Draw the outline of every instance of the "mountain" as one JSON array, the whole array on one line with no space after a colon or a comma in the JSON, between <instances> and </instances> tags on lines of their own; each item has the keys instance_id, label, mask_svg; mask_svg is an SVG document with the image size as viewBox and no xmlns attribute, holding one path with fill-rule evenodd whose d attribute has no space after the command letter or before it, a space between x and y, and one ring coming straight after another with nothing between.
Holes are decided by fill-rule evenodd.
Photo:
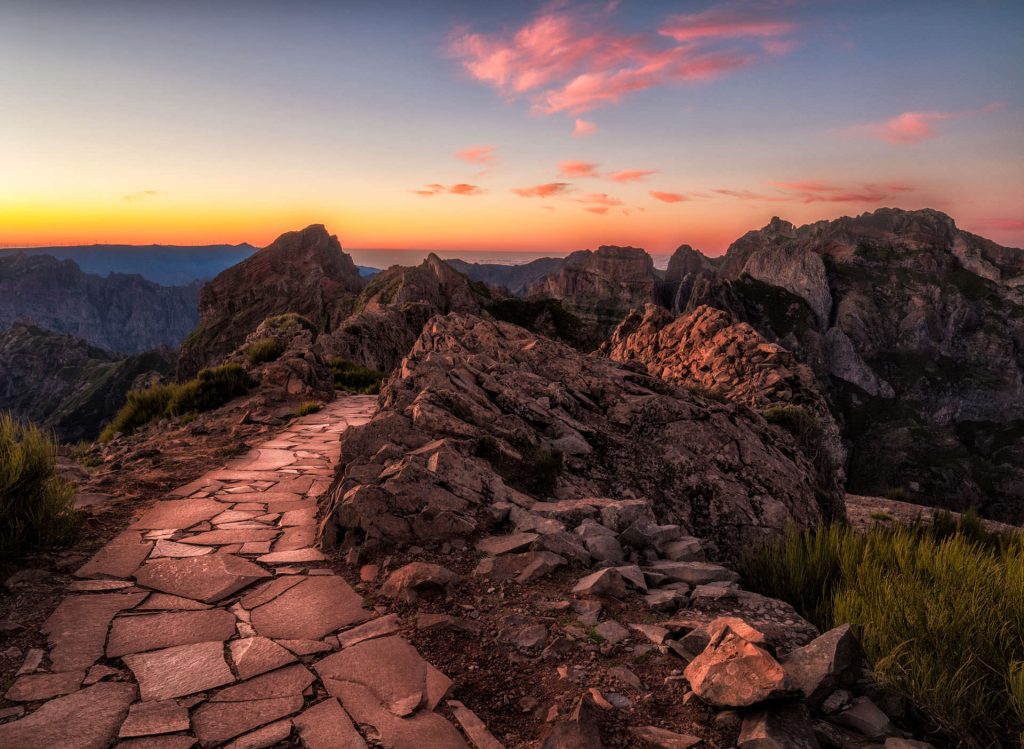
<instances>
[{"instance_id":1,"label":"mountain","mask_svg":"<svg viewBox=\"0 0 1024 749\"><path fill-rule=\"evenodd\" d=\"M47 330L69 334L111 351L136 353L163 346L176 348L197 322L198 283L182 286L162 286L139 276L114 273L104 277L83 272L74 261L58 259L44 255L13 254L0 255L0 329L7 328L18 320L27 320Z\"/></svg>"},{"instance_id":2,"label":"mountain","mask_svg":"<svg viewBox=\"0 0 1024 749\"><path fill-rule=\"evenodd\" d=\"M91 345L77 338L44 330L36 326L18 322L0 334L0 409L53 430L62 441L73 441L95 438L101 426L111 418L124 402L126 393L137 379L154 373L165 375L173 372L174 360L172 352L166 349L125 357Z\"/></svg>"},{"instance_id":3,"label":"mountain","mask_svg":"<svg viewBox=\"0 0 1024 749\"><path fill-rule=\"evenodd\" d=\"M571 254L558 269L529 284L525 295L530 298L547 298L559 300L570 311L585 320L594 323L606 333L613 329L630 310L657 300L660 277L655 270L651 256L641 249L630 247L603 246L595 251L582 251Z\"/></svg>"},{"instance_id":4,"label":"mountain","mask_svg":"<svg viewBox=\"0 0 1024 749\"><path fill-rule=\"evenodd\" d=\"M221 273L202 288L199 297L199 324L184 343L179 356L178 376L183 379L193 376L201 367L218 363L236 348L268 317L291 312L304 316L318 329L328 329L347 315L364 282L350 256L343 252L337 237L330 235L322 225L312 225L303 230L285 233L268 246Z\"/></svg>"},{"instance_id":5,"label":"mountain","mask_svg":"<svg viewBox=\"0 0 1024 749\"><path fill-rule=\"evenodd\" d=\"M788 349L815 371L849 446L848 488L859 495L898 491L920 502L960 509L973 505L995 519L1024 519L1024 352L1024 251L1001 246L957 228L952 218L933 210L907 211L883 209L871 213L798 227L777 218L733 243L715 271L678 296L676 308L689 312L704 304L724 309Z\"/></svg>"},{"instance_id":6,"label":"mountain","mask_svg":"<svg viewBox=\"0 0 1024 749\"><path fill-rule=\"evenodd\" d=\"M432 253L417 267L393 266L373 277L357 299L354 312L321 340L325 349L331 355L354 361L373 370L389 372L397 366L412 346L426 322L435 315L458 311L478 314L492 298L492 293L483 284L476 284Z\"/></svg>"},{"instance_id":7,"label":"mountain","mask_svg":"<svg viewBox=\"0 0 1024 749\"><path fill-rule=\"evenodd\" d=\"M31 256L45 255L62 260L73 260L84 272L104 276L112 273L138 275L155 283L168 286L181 286L213 278L220 272L252 255L258 249L244 242L238 245L177 246L169 245L110 245L106 244L23 248L0 250L0 259L9 254L19 253Z\"/></svg>"},{"instance_id":8,"label":"mountain","mask_svg":"<svg viewBox=\"0 0 1024 749\"><path fill-rule=\"evenodd\" d=\"M444 261L450 266L474 281L481 282L496 288L502 288L515 295L524 295L531 284L560 269L566 261L566 258L540 258L527 263L516 265L493 264L468 262L460 259L451 259Z\"/></svg>"}]
</instances>

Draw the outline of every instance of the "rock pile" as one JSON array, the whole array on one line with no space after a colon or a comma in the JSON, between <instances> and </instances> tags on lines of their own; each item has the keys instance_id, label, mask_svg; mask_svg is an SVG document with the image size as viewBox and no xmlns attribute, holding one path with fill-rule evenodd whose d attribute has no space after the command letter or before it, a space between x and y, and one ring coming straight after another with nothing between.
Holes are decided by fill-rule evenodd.
<instances>
[{"instance_id":1,"label":"rock pile","mask_svg":"<svg viewBox=\"0 0 1024 749\"><path fill-rule=\"evenodd\" d=\"M559 523L530 511L541 501L596 497L647 498L659 522L677 525L688 533L703 538L724 558L783 529L787 524L814 525L826 516L812 489L812 469L796 443L741 407L711 401L615 363L581 353L513 326L460 313L432 319L381 396L381 409L367 427L350 431L342 442L344 472L336 480L326 505L324 532L328 543L399 545L465 537L527 513L552 527ZM598 554L614 554L601 539L590 540ZM523 533L538 530L524 524Z\"/></svg>"}]
</instances>

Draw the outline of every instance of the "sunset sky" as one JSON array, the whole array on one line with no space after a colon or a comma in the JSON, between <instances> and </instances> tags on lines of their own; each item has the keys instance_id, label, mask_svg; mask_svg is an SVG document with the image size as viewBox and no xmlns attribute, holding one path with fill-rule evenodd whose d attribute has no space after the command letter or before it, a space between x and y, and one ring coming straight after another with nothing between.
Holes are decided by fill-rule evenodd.
<instances>
[{"instance_id":1,"label":"sunset sky","mask_svg":"<svg viewBox=\"0 0 1024 749\"><path fill-rule=\"evenodd\" d=\"M349 247L531 250L561 252L604 244L630 244L663 253L685 242L714 254L775 215L800 223L888 206L943 209L967 229L1024 248L1024 1L904 2L708 2L638 0L600 3L321 1L0 0L0 246L87 243L267 243L283 231L322 222Z\"/></svg>"}]
</instances>

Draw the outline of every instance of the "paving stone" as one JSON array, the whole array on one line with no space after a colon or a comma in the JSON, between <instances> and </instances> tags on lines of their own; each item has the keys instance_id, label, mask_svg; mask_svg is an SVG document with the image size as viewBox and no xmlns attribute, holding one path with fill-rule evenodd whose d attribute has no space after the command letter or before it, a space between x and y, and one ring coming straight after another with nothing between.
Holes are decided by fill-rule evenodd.
<instances>
[{"instance_id":1,"label":"paving stone","mask_svg":"<svg viewBox=\"0 0 1024 749\"><path fill-rule=\"evenodd\" d=\"M49 639L51 668L55 671L62 672L87 669L103 655L109 626L116 612L134 607L144 599L145 593L123 594L119 593L74 596L64 599L45 623L42 629Z\"/></svg>"},{"instance_id":2,"label":"paving stone","mask_svg":"<svg viewBox=\"0 0 1024 749\"><path fill-rule=\"evenodd\" d=\"M276 745L288 738L292 732L292 722L288 720L282 720L265 726L238 738L225 745L223 749L267 749Z\"/></svg>"},{"instance_id":3,"label":"paving stone","mask_svg":"<svg viewBox=\"0 0 1024 749\"><path fill-rule=\"evenodd\" d=\"M361 684L325 678L324 684L330 694L338 699L356 724L372 727L380 739L381 744L389 749L469 749L468 745L455 727L441 716L431 711L420 711L404 718L396 716L383 707L371 689Z\"/></svg>"},{"instance_id":4,"label":"paving stone","mask_svg":"<svg viewBox=\"0 0 1024 749\"><path fill-rule=\"evenodd\" d=\"M269 573L251 562L229 554L218 553L199 557L180 559L163 559L151 560L141 567L136 574L136 580L141 585L174 595L178 595L209 603L215 602L236 592L262 578L269 577Z\"/></svg>"},{"instance_id":5,"label":"paving stone","mask_svg":"<svg viewBox=\"0 0 1024 749\"><path fill-rule=\"evenodd\" d=\"M267 638L258 636L231 641L229 646L232 660L238 675L241 679L247 679L288 664L293 663L296 659L295 655L288 650Z\"/></svg>"},{"instance_id":6,"label":"paving stone","mask_svg":"<svg viewBox=\"0 0 1024 749\"><path fill-rule=\"evenodd\" d=\"M202 610L211 608L211 604L207 604L187 598L158 592L153 592L142 603L135 607L135 610Z\"/></svg>"},{"instance_id":7,"label":"paving stone","mask_svg":"<svg viewBox=\"0 0 1024 749\"><path fill-rule=\"evenodd\" d=\"M182 543L210 546L261 541L270 541L277 537L279 533L277 529L254 528L250 529L240 529L212 530L181 538Z\"/></svg>"},{"instance_id":8,"label":"paving stone","mask_svg":"<svg viewBox=\"0 0 1024 749\"><path fill-rule=\"evenodd\" d=\"M197 743L195 738L190 736L176 735L170 735L168 736L159 736L136 738L119 741L117 745L118 749L191 749Z\"/></svg>"},{"instance_id":9,"label":"paving stone","mask_svg":"<svg viewBox=\"0 0 1024 749\"><path fill-rule=\"evenodd\" d=\"M314 548L306 548L294 550L272 552L259 557L256 562L267 564L282 564L323 561L328 558L321 552Z\"/></svg>"},{"instance_id":10,"label":"paving stone","mask_svg":"<svg viewBox=\"0 0 1024 749\"><path fill-rule=\"evenodd\" d=\"M274 579L256 586L252 591L244 595L240 600L242 607L251 609L269 602L292 587L301 582L303 578L291 577Z\"/></svg>"},{"instance_id":11,"label":"paving stone","mask_svg":"<svg viewBox=\"0 0 1024 749\"><path fill-rule=\"evenodd\" d=\"M26 654L24 661L17 671L15 675L20 676L33 673L39 670L45 656L45 651L40 648L30 648Z\"/></svg>"},{"instance_id":12,"label":"paving stone","mask_svg":"<svg viewBox=\"0 0 1024 749\"><path fill-rule=\"evenodd\" d=\"M128 530L121 533L101 549L87 562L75 572L75 576L84 578L103 577L130 578L147 557L153 546L152 541L143 541L140 533Z\"/></svg>"},{"instance_id":13,"label":"paving stone","mask_svg":"<svg viewBox=\"0 0 1024 749\"><path fill-rule=\"evenodd\" d=\"M307 527L296 526L284 528L282 534L273 544L272 549L276 552L288 551L310 547L315 543L315 528L311 526Z\"/></svg>"},{"instance_id":14,"label":"paving stone","mask_svg":"<svg viewBox=\"0 0 1024 749\"><path fill-rule=\"evenodd\" d=\"M153 550L150 555L150 558L170 557L173 558L184 558L204 555L213 552L214 548L192 545L164 539L156 540Z\"/></svg>"},{"instance_id":15,"label":"paving stone","mask_svg":"<svg viewBox=\"0 0 1024 749\"><path fill-rule=\"evenodd\" d=\"M274 471L290 465L296 461L294 451L262 447L252 451L248 454L228 464L228 469L241 470Z\"/></svg>"},{"instance_id":16,"label":"paving stone","mask_svg":"<svg viewBox=\"0 0 1024 749\"><path fill-rule=\"evenodd\" d=\"M89 669L82 683L86 686L94 684L105 678L114 676L122 673L117 669L100 664L96 664Z\"/></svg>"},{"instance_id":17,"label":"paving stone","mask_svg":"<svg viewBox=\"0 0 1024 749\"><path fill-rule=\"evenodd\" d=\"M17 677L4 696L7 700L22 702L28 702L48 699L58 696L68 694L77 690L85 677L85 671L70 671L72 672L28 674Z\"/></svg>"},{"instance_id":18,"label":"paving stone","mask_svg":"<svg viewBox=\"0 0 1024 749\"><path fill-rule=\"evenodd\" d=\"M301 712L293 721L304 747L308 749L366 749L367 745L337 700L331 697Z\"/></svg>"},{"instance_id":19,"label":"paving stone","mask_svg":"<svg viewBox=\"0 0 1024 749\"><path fill-rule=\"evenodd\" d=\"M235 616L222 608L208 610L173 612L117 617L112 624L106 650L108 658L192 643L216 641L225 641L235 635Z\"/></svg>"},{"instance_id":20,"label":"paving stone","mask_svg":"<svg viewBox=\"0 0 1024 749\"><path fill-rule=\"evenodd\" d=\"M247 542L242 544L240 553L245 554L265 554L270 552L271 542Z\"/></svg>"},{"instance_id":21,"label":"paving stone","mask_svg":"<svg viewBox=\"0 0 1024 749\"><path fill-rule=\"evenodd\" d=\"M242 521L249 521L255 519L260 513L256 511L247 511L232 509L223 512L211 519L212 524L219 525Z\"/></svg>"},{"instance_id":22,"label":"paving stone","mask_svg":"<svg viewBox=\"0 0 1024 749\"><path fill-rule=\"evenodd\" d=\"M251 624L260 635L276 639L318 639L345 626L355 624L370 618L371 613L362 608L362 599L344 580L336 576L324 577L302 577L300 582L282 593L272 600L251 610Z\"/></svg>"},{"instance_id":23,"label":"paving stone","mask_svg":"<svg viewBox=\"0 0 1024 749\"><path fill-rule=\"evenodd\" d=\"M492 735L480 718L462 703L455 700L450 700L446 703L451 709L456 719L476 749L504 749L503 745Z\"/></svg>"},{"instance_id":24,"label":"paving stone","mask_svg":"<svg viewBox=\"0 0 1024 749\"><path fill-rule=\"evenodd\" d=\"M397 614L390 614L370 621L338 634L337 638L341 647L350 647L366 640L393 634L401 629L401 623Z\"/></svg>"},{"instance_id":25,"label":"paving stone","mask_svg":"<svg viewBox=\"0 0 1024 749\"><path fill-rule=\"evenodd\" d=\"M129 527L142 530L153 529L187 529L203 521L207 521L224 511L223 505L214 499L196 499L165 500L156 503Z\"/></svg>"},{"instance_id":26,"label":"paving stone","mask_svg":"<svg viewBox=\"0 0 1024 749\"><path fill-rule=\"evenodd\" d=\"M198 708L193 715L192 723L194 732L203 746L214 746L284 717L291 715L301 710L304 702L302 695L295 695L286 697L240 702L206 703Z\"/></svg>"},{"instance_id":27,"label":"paving stone","mask_svg":"<svg viewBox=\"0 0 1024 749\"><path fill-rule=\"evenodd\" d=\"M128 716L122 725L118 734L120 738L125 738L186 731L191 727L187 708L180 705L174 700L164 700L152 702L139 702L132 705L129 710Z\"/></svg>"},{"instance_id":28,"label":"paving stone","mask_svg":"<svg viewBox=\"0 0 1024 749\"><path fill-rule=\"evenodd\" d=\"M290 510L283 513L279 523L282 527L289 526L311 526L316 524L316 513L317 509L315 503L306 508Z\"/></svg>"},{"instance_id":29,"label":"paving stone","mask_svg":"<svg viewBox=\"0 0 1024 749\"><path fill-rule=\"evenodd\" d=\"M315 676L303 664L294 664L258 676L218 691L209 698L209 702L241 702L299 695L315 680Z\"/></svg>"},{"instance_id":30,"label":"paving stone","mask_svg":"<svg viewBox=\"0 0 1024 749\"><path fill-rule=\"evenodd\" d=\"M76 580L68 584L67 589L70 592L99 592L119 590L134 587L132 582L120 580L108 580L94 579L92 580Z\"/></svg>"},{"instance_id":31,"label":"paving stone","mask_svg":"<svg viewBox=\"0 0 1024 749\"><path fill-rule=\"evenodd\" d=\"M360 684L370 690L381 704L396 717L407 717L422 707L432 711L451 687L451 681L421 657L414 647L400 637L394 636L362 642L325 658L313 666L321 678Z\"/></svg>"},{"instance_id":32,"label":"paving stone","mask_svg":"<svg viewBox=\"0 0 1024 749\"><path fill-rule=\"evenodd\" d=\"M143 700L162 700L192 694L228 684L234 681L234 677L224 658L222 642L216 641L178 646L146 653L124 656L123 660L136 676Z\"/></svg>"},{"instance_id":33,"label":"paving stone","mask_svg":"<svg viewBox=\"0 0 1024 749\"><path fill-rule=\"evenodd\" d=\"M275 641L298 656L302 656L331 651L335 647L322 640L296 639L283 639Z\"/></svg>"},{"instance_id":34,"label":"paving stone","mask_svg":"<svg viewBox=\"0 0 1024 749\"><path fill-rule=\"evenodd\" d=\"M136 686L123 683L101 683L50 701L24 718L0 725L0 746L21 749L105 749L115 740L119 728L136 696Z\"/></svg>"}]
</instances>

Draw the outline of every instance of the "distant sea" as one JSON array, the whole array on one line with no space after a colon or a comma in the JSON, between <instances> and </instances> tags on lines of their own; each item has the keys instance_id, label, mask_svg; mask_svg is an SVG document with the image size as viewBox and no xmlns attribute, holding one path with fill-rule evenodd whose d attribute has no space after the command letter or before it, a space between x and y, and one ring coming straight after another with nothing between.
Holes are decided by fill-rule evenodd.
<instances>
[{"instance_id":1,"label":"distant sea","mask_svg":"<svg viewBox=\"0 0 1024 749\"><path fill-rule=\"evenodd\" d=\"M352 256L357 265L384 269L396 264L405 266L418 265L432 252L443 259L460 259L467 262L484 264L517 265L525 264L541 258L564 257L571 253L562 251L538 252L466 250L392 249L354 249L346 247L345 252ZM656 268L666 269L670 255L652 255Z\"/></svg>"}]
</instances>

